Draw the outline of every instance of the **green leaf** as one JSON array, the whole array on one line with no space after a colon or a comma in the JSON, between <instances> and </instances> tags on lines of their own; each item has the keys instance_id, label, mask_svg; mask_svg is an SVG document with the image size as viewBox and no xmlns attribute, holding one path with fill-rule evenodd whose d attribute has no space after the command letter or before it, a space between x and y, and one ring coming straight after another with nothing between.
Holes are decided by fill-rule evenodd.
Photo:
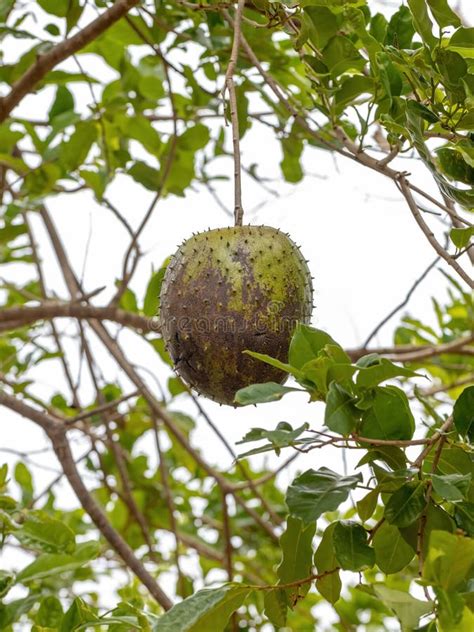
<instances>
[{"instance_id":1,"label":"green leaf","mask_svg":"<svg viewBox=\"0 0 474 632\"><path fill-rule=\"evenodd\" d=\"M460 435L467 437L470 441L474 441L474 386L470 386L465 388L457 400L454 406L453 415L454 424Z\"/></svg>"},{"instance_id":2,"label":"green leaf","mask_svg":"<svg viewBox=\"0 0 474 632\"><path fill-rule=\"evenodd\" d=\"M249 587L236 584L227 584L217 589L203 589L176 605L170 610L160 617L153 629L156 632L202 632L207 629L213 632L223 632L230 617L242 604L251 591Z\"/></svg>"},{"instance_id":3,"label":"green leaf","mask_svg":"<svg viewBox=\"0 0 474 632\"><path fill-rule=\"evenodd\" d=\"M15 583L15 574L9 571L0 570L0 601L8 593L10 589Z\"/></svg>"},{"instance_id":4,"label":"green leaf","mask_svg":"<svg viewBox=\"0 0 474 632\"><path fill-rule=\"evenodd\" d=\"M309 423L305 423L294 430L291 425L286 422L279 422L275 430L268 430L260 428L253 428L248 432L246 434L241 441L237 442L238 445L245 443L264 440L268 440L274 448L278 451L279 448L286 447L294 444L300 435L308 429ZM246 455L240 455L241 458Z\"/></svg>"},{"instance_id":5,"label":"green leaf","mask_svg":"<svg viewBox=\"0 0 474 632\"><path fill-rule=\"evenodd\" d=\"M316 471L311 469L294 479L287 491L286 501L291 513L306 522L317 520L323 513L337 509L342 502L348 497L349 491L355 488L362 479L360 474L353 476L342 476L324 467Z\"/></svg>"},{"instance_id":6,"label":"green leaf","mask_svg":"<svg viewBox=\"0 0 474 632\"><path fill-rule=\"evenodd\" d=\"M336 523L333 534L333 542L336 559L341 567L347 570L358 571L364 568L373 566L375 562L375 556L374 549L367 544L368 535L365 529L360 524L353 521L340 521Z\"/></svg>"},{"instance_id":7,"label":"green leaf","mask_svg":"<svg viewBox=\"0 0 474 632\"><path fill-rule=\"evenodd\" d=\"M457 27L461 26L461 21L457 14L449 7L447 0L426 0L436 21L440 27L444 27L453 26Z\"/></svg>"},{"instance_id":8,"label":"green leaf","mask_svg":"<svg viewBox=\"0 0 474 632\"><path fill-rule=\"evenodd\" d=\"M433 25L430 19L425 2L425 0L407 0L407 3L411 12L413 22L418 33L420 34L423 41L430 48L434 48L437 42L436 38L433 34Z\"/></svg>"},{"instance_id":9,"label":"green leaf","mask_svg":"<svg viewBox=\"0 0 474 632\"><path fill-rule=\"evenodd\" d=\"M303 149L303 142L295 137L282 138L281 145L283 154L283 158L280 164L281 171L286 181L292 183L297 183L303 179L304 175L300 160Z\"/></svg>"},{"instance_id":10,"label":"green leaf","mask_svg":"<svg viewBox=\"0 0 474 632\"><path fill-rule=\"evenodd\" d=\"M83 566L93 559L98 555L100 547L99 543L95 541L90 541L79 544L74 555L58 554L52 554L46 553L41 555L34 561L20 572L17 577L17 581L23 583L27 583L79 568Z\"/></svg>"},{"instance_id":11,"label":"green leaf","mask_svg":"<svg viewBox=\"0 0 474 632\"><path fill-rule=\"evenodd\" d=\"M82 121L77 124L74 131L68 140L60 145L58 159L60 165L66 171L71 171L82 165L85 161L93 144L97 138L97 129L95 121Z\"/></svg>"},{"instance_id":12,"label":"green leaf","mask_svg":"<svg viewBox=\"0 0 474 632\"><path fill-rule=\"evenodd\" d=\"M62 619L59 632L73 632L81 628L85 624L92 624L98 622L99 618L95 612L79 597L76 597ZM88 625L86 625L87 630Z\"/></svg>"},{"instance_id":13,"label":"green leaf","mask_svg":"<svg viewBox=\"0 0 474 632\"><path fill-rule=\"evenodd\" d=\"M252 357L281 370L290 374L297 378L302 376L300 371L290 364L284 363L268 355L252 351L247 350L243 352Z\"/></svg>"},{"instance_id":14,"label":"green leaf","mask_svg":"<svg viewBox=\"0 0 474 632\"><path fill-rule=\"evenodd\" d=\"M426 106L414 100L409 100L407 103L407 108L409 112L415 114L422 119L426 120L430 123L439 123L439 117Z\"/></svg>"},{"instance_id":15,"label":"green leaf","mask_svg":"<svg viewBox=\"0 0 474 632\"><path fill-rule=\"evenodd\" d=\"M53 596L47 596L42 599L36 618L36 623L41 626L48 628L58 628L63 618L63 609L61 603L57 597Z\"/></svg>"},{"instance_id":16,"label":"green leaf","mask_svg":"<svg viewBox=\"0 0 474 632\"><path fill-rule=\"evenodd\" d=\"M384 43L386 38L388 27L388 22L382 13L377 13L372 16L370 24L370 33L379 43Z\"/></svg>"},{"instance_id":17,"label":"green leaf","mask_svg":"<svg viewBox=\"0 0 474 632\"><path fill-rule=\"evenodd\" d=\"M266 382L268 383L254 384L243 388L236 392L234 401L241 405L245 405L271 402L280 400L285 394L302 390L297 388L287 387L274 382Z\"/></svg>"},{"instance_id":18,"label":"green leaf","mask_svg":"<svg viewBox=\"0 0 474 632\"><path fill-rule=\"evenodd\" d=\"M460 594L456 593L449 593L440 588L436 588L435 592L438 603L438 618L439 628L441 632L445 630L451 631L452 630L459 632L464 628L459 626L463 615L465 604L464 600ZM469 632L472 630L472 626L465 629Z\"/></svg>"},{"instance_id":19,"label":"green leaf","mask_svg":"<svg viewBox=\"0 0 474 632\"><path fill-rule=\"evenodd\" d=\"M159 188L160 180L160 172L154 168L142 161L136 161L132 167L128 171L129 175L137 182L149 190L155 191Z\"/></svg>"},{"instance_id":20,"label":"green leaf","mask_svg":"<svg viewBox=\"0 0 474 632\"><path fill-rule=\"evenodd\" d=\"M156 316L159 308L159 299L161 288L168 263L170 259L166 259L160 269L152 274L146 289L142 310L145 315L151 317Z\"/></svg>"},{"instance_id":21,"label":"green leaf","mask_svg":"<svg viewBox=\"0 0 474 632\"><path fill-rule=\"evenodd\" d=\"M465 57L473 57L474 53L473 51L474 43L474 27L467 28L461 27L456 30L449 41L449 48L452 49Z\"/></svg>"},{"instance_id":22,"label":"green leaf","mask_svg":"<svg viewBox=\"0 0 474 632\"><path fill-rule=\"evenodd\" d=\"M363 94L372 94L375 89L375 83L372 78L361 75L355 75L344 79L339 89L335 94L335 103L337 112L342 112L347 104L352 102L359 96Z\"/></svg>"},{"instance_id":23,"label":"green leaf","mask_svg":"<svg viewBox=\"0 0 474 632\"><path fill-rule=\"evenodd\" d=\"M294 516L288 516L286 529L280 539L280 547L282 551L282 560L277 571L280 583L285 584L307 578L311 575L312 559L313 550L312 547L312 542L316 527L315 523L306 524L300 519ZM306 595L310 587L310 582L296 587L285 589L289 606L293 608L300 599Z\"/></svg>"},{"instance_id":24,"label":"green leaf","mask_svg":"<svg viewBox=\"0 0 474 632\"><path fill-rule=\"evenodd\" d=\"M432 611L433 605L429 602L424 602L415 598L408 593L400 590L393 589L381 584L375 584L374 590L382 602L387 606L392 609L401 623L402 629L407 631L411 630L415 630L418 626L419 621L422 616Z\"/></svg>"},{"instance_id":25,"label":"green leaf","mask_svg":"<svg viewBox=\"0 0 474 632\"><path fill-rule=\"evenodd\" d=\"M415 30L410 11L406 6L402 5L395 14L394 13L389 22L387 30L386 43L389 45L399 49L407 49L411 47L411 44Z\"/></svg>"},{"instance_id":26,"label":"green leaf","mask_svg":"<svg viewBox=\"0 0 474 632\"><path fill-rule=\"evenodd\" d=\"M392 97L397 97L401 95L403 86L402 76L392 62L390 56L383 52L377 53L375 57L383 87L385 88L385 91L391 102Z\"/></svg>"},{"instance_id":27,"label":"green leaf","mask_svg":"<svg viewBox=\"0 0 474 632\"><path fill-rule=\"evenodd\" d=\"M406 468L406 458L402 449L396 446L387 445L389 446L380 445L375 447L370 447L364 457L359 461L358 466L375 461L381 461L389 466L393 470L402 470Z\"/></svg>"},{"instance_id":28,"label":"green leaf","mask_svg":"<svg viewBox=\"0 0 474 632\"><path fill-rule=\"evenodd\" d=\"M266 591L264 597L264 612L270 621L272 623L278 628L286 626L288 605L287 604L287 597L284 589L276 588L272 590Z\"/></svg>"},{"instance_id":29,"label":"green leaf","mask_svg":"<svg viewBox=\"0 0 474 632\"><path fill-rule=\"evenodd\" d=\"M474 236L474 227L467 227L465 228L454 228L450 230L450 237L455 246L460 250L468 246Z\"/></svg>"},{"instance_id":30,"label":"green leaf","mask_svg":"<svg viewBox=\"0 0 474 632\"><path fill-rule=\"evenodd\" d=\"M125 291L120 298L119 306L123 309L130 312L138 313L138 307L137 298L135 292L128 287L127 287ZM117 279L116 286L119 287L120 283Z\"/></svg>"},{"instance_id":31,"label":"green leaf","mask_svg":"<svg viewBox=\"0 0 474 632\"><path fill-rule=\"evenodd\" d=\"M328 8L323 6L308 6L304 8L305 15L309 16L312 27L309 32L309 38L314 45L321 51L331 38L336 34L339 27L337 18L333 12Z\"/></svg>"},{"instance_id":32,"label":"green leaf","mask_svg":"<svg viewBox=\"0 0 474 632\"><path fill-rule=\"evenodd\" d=\"M73 553L76 547L74 532L62 521L54 519L41 512L30 512L19 530L14 533L17 539L25 545L33 547L49 553Z\"/></svg>"},{"instance_id":33,"label":"green leaf","mask_svg":"<svg viewBox=\"0 0 474 632\"><path fill-rule=\"evenodd\" d=\"M454 522L447 512L440 507L435 505L431 501L426 512L426 519L424 531L423 548L423 554L425 557L428 549L429 537L430 533L435 530L441 530L449 532L453 532L455 528ZM400 528L400 532L405 540L412 548L415 553L418 549L418 536L420 528L420 518L415 523L405 528Z\"/></svg>"},{"instance_id":34,"label":"green leaf","mask_svg":"<svg viewBox=\"0 0 474 632\"><path fill-rule=\"evenodd\" d=\"M99 202L102 201L108 182L108 174L104 171L94 171L87 169L80 169L79 174L83 179L86 185L92 189L96 198Z\"/></svg>"},{"instance_id":35,"label":"green leaf","mask_svg":"<svg viewBox=\"0 0 474 632\"><path fill-rule=\"evenodd\" d=\"M338 564L335 554L333 542L333 534L337 523L332 523L325 529L320 543L314 555L314 562L317 569L317 573L321 574L337 568ZM316 581L316 587L320 594L328 601L333 604L339 599L342 585L339 572L337 571L324 576Z\"/></svg>"},{"instance_id":36,"label":"green leaf","mask_svg":"<svg viewBox=\"0 0 474 632\"><path fill-rule=\"evenodd\" d=\"M377 489L373 489L360 500L356 504L359 516L363 522L365 522L370 519L374 512L377 506L377 502L379 493Z\"/></svg>"},{"instance_id":37,"label":"green leaf","mask_svg":"<svg viewBox=\"0 0 474 632\"><path fill-rule=\"evenodd\" d=\"M474 502L460 502L455 505L454 517L456 522L457 526L465 531L469 537L474 537Z\"/></svg>"},{"instance_id":38,"label":"green leaf","mask_svg":"<svg viewBox=\"0 0 474 632\"><path fill-rule=\"evenodd\" d=\"M332 345L339 346L327 333L321 330L299 323L296 328L291 341L289 349L288 361L291 366L300 369L308 362L316 358L326 345Z\"/></svg>"},{"instance_id":39,"label":"green leaf","mask_svg":"<svg viewBox=\"0 0 474 632\"><path fill-rule=\"evenodd\" d=\"M27 468L22 462L18 462L15 467L14 473L14 477L16 481L19 485L21 489L22 497L22 502L26 505L32 500L34 492L33 481L31 474Z\"/></svg>"},{"instance_id":40,"label":"green leaf","mask_svg":"<svg viewBox=\"0 0 474 632\"><path fill-rule=\"evenodd\" d=\"M326 405L324 421L325 425L332 431L343 435L347 435L354 430L357 421L360 413L353 405L353 397L343 388L335 382L331 382L326 399Z\"/></svg>"},{"instance_id":41,"label":"green leaf","mask_svg":"<svg viewBox=\"0 0 474 632\"><path fill-rule=\"evenodd\" d=\"M57 87L55 99L48 113L48 120L51 121L57 116L66 112L74 110L74 98L72 94L66 86L60 85Z\"/></svg>"},{"instance_id":42,"label":"green leaf","mask_svg":"<svg viewBox=\"0 0 474 632\"><path fill-rule=\"evenodd\" d=\"M396 573L400 571L410 563L414 556L414 552L411 546L408 545L397 527L391 525L385 521L376 532L373 541L373 545L375 552L375 560L377 565L384 573L389 574Z\"/></svg>"},{"instance_id":43,"label":"green leaf","mask_svg":"<svg viewBox=\"0 0 474 632\"><path fill-rule=\"evenodd\" d=\"M461 80L467 73L468 68L467 63L463 57L458 53L448 49L438 49L436 57L436 63L448 87L454 87L462 85Z\"/></svg>"},{"instance_id":44,"label":"green leaf","mask_svg":"<svg viewBox=\"0 0 474 632\"><path fill-rule=\"evenodd\" d=\"M426 506L425 489L423 483L410 482L405 484L392 494L386 505L384 515L386 519L389 523L399 527L406 527L413 523L421 514Z\"/></svg>"},{"instance_id":45,"label":"green leaf","mask_svg":"<svg viewBox=\"0 0 474 632\"><path fill-rule=\"evenodd\" d=\"M10 630L9 626L20 618L24 614L28 613L36 602L38 598L36 594L25 598L16 600L6 604L0 603L0 630Z\"/></svg>"},{"instance_id":46,"label":"green leaf","mask_svg":"<svg viewBox=\"0 0 474 632\"><path fill-rule=\"evenodd\" d=\"M431 475L434 491L445 500L454 502L466 499L467 494L471 483L471 474L463 475L458 474L440 475L433 474Z\"/></svg>"},{"instance_id":47,"label":"green leaf","mask_svg":"<svg viewBox=\"0 0 474 632\"><path fill-rule=\"evenodd\" d=\"M197 124L188 128L178 139L178 147L185 150L195 152L205 147L209 141L210 137L210 131L204 124Z\"/></svg>"},{"instance_id":48,"label":"green leaf","mask_svg":"<svg viewBox=\"0 0 474 632\"><path fill-rule=\"evenodd\" d=\"M468 574L474 563L474 540L459 535L455 535L447 532L434 530L430 533L428 550L423 570L423 579L432 584L440 587L448 591L455 590L461 585Z\"/></svg>"},{"instance_id":49,"label":"green leaf","mask_svg":"<svg viewBox=\"0 0 474 632\"><path fill-rule=\"evenodd\" d=\"M395 364L389 360L384 358L380 358L379 363L366 368L360 367L356 380L357 386L364 388L371 388L379 384L384 381L397 377L420 377L420 375L413 371L404 367Z\"/></svg>"},{"instance_id":50,"label":"green leaf","mask_svg":"<svg viewBox=\"0 0 474 632\"><path fill-rule=\"evenodd\" d=\"M375 387L374 394L371 407L363 412L359 435L371 439L398 440L407 440L412 438L414 432L415 426L414 418L411 412L406 394L400 389L394 386L388 386L384 387Z\"/></svg>"},{"instance_id":51,"label":"green leaf","mask_svg":"<svg viewBox=\"0 0 474 632\"><path fill-rule=\"evenodd\" d=\"M357 70L362 71L366 64L365 60L360 54L357 49L349 38L343 35L336 35L329 40L322 52L322 60L329 69L333 77L337 77L348 70Z\"/></svg>"},{"instance_id":52,"label":"green leaf","mask_svg":"<svg viewBox=\"0 0 474 632\"><path fill-rule=\"evenodd\" d=\"M467 184L474 184L474 168L468 164L464 158L463 154L452 147L440 147L436 152L440 169L450 179ZM472 231L469 227L466 229L451 229L451 237L454 231L454 236L461 236L462 240L467 239L466 244L469 243ZM468 234L464 235L467 230Z\"/></svg>"}]
</instances>

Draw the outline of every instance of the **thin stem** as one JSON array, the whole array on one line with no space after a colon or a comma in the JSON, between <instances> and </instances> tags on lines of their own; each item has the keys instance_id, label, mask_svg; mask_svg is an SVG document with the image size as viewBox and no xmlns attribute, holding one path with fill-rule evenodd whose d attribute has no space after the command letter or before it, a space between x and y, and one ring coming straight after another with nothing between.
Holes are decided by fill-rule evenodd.
<instances>
[{"instance_id":1,"label":"thin stem","mask_svg":"<svg viewBox=\"0 0 474 632\"><path fill-rule=\"evenodd\" d=\"M395 314L406 306L414 292L420 283L425 279L428 274L440 260L440 256L437 256L428 266L423 272L415 281L407 293L403 301L396 305L379 323L372 331L362 345L366 347L377 334L380 330Z\"/></svg>"},{"instance_id":2,"label":"thin stem","mask_svg":"<svg viewBox=\"0 0 474 632\"><path fill-rule=\"evenodd\" d=\"M225 97L226 88L229 94L230 115L232 128L233 151L234 167L234 222L236 226L242 226L243 220L242 193L242 177L240 145L240 136L238 116L236 88L235 90L234 73L238 58L241 40L241 30L242 16L245 4L245 0L239 0L238 3L233 27L234 31L234 36L230 59L225 77L225 84L223 92Z\"/></svg>"}]
</instances>

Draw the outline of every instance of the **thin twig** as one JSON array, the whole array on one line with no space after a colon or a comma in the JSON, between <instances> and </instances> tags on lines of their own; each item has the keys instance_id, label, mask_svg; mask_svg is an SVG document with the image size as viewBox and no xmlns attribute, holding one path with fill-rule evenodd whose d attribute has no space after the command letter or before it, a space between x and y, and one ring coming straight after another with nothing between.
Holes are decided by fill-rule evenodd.
<instances>
[{"instance_id":1,"label":"thin twig","mask_svg":"<svg viewBox=\"0 0 474 632\"><path fill-rule=\"evenodd\" d=\"M434 267L440 259L438 255L428 266L423 272L415 281L407 293L404 299L387 314L372 331L364 342L362 347L367 347L370 342L377 334L384 325L399 311L405 307L416 289Z\"/></svg>"},{"instance_id":2,"label":"thin twig","mask_svg":"<svg viewBox=\"0 0 474 632\"><path fill-rule=\"evenodd\" d=\"M398 179L398 185L407 202L409 208L415 220L431 245L440 257L444 259L448 265L450 265L468 285L470 288L474 288L474 281L454 259L449 254L436 239L433 233L424 220L414 199L405 176L401 175Z\"/></svg>"},{"instance_id":3,"label":"thin twig","mask_svg":"<svg viewBox=\"0 0 474 632\"><path fill-rule=\"evenodd\" d=\"M9 94L0 99L0 122L4 121L13 109L27 94L31 92L44 76L58 64L83 48L125 15L132 8L138 4L140 0L118 0L97 18L72 37L66 39L43 54L37 55L35 61L28 69L13 85Z\"/></svg>"}]
</instances>

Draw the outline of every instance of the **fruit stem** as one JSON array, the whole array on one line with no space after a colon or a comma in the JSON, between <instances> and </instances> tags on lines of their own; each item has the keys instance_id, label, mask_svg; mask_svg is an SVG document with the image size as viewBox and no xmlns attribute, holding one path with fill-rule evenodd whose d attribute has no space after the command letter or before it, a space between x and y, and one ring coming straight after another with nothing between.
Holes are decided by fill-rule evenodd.
<instances>
[{"instance_id":1,"label":"fruit stem","mask_svg":"<svg viewBox=\"0 0 474 632\"><path fill-rule=\"evenodd\" d=\"M233 77L238 58L241 38L241 23L245 0L238 0L238 2L234 24L234 36L232 48L228 66L225 77L225 85L223 91L223 95L227 89L229 96L230 116L232 128L233 151L234 167L234 222L236 226L242 226L243 218L241 174L240 138L238 117L237 100L234 80Z\"/></svg>"}]
</instances>

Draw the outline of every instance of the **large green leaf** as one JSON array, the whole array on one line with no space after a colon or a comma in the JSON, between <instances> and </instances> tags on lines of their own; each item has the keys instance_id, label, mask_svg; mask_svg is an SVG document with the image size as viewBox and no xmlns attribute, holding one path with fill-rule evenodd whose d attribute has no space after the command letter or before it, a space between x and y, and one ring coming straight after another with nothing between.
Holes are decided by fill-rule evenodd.
<instances>
[{"instance_id":1,"label":"large green leaf","mask_svg":"<svg viewBox=\"0 0 474 632\"><path fill-rule=\"evenodd\" d=\"M333 537L334 529L337 523L331 523L325 530L314 556L314 562L317 569L317 573L320 574L336 569L339 565L334 550ZM316 587L320 594L331 603L335 603L339 599L342 585L338 570L321 578L316 581Z\"/></svg>"},{"instance_id":2,"label":"large green leaf","mask_svg":"<svg viewBox=\"0 0 474 632\"><path fill-rule=\"evenodd\" d=\"M63 618L63 609L60 601L57 597L50 595L52 596L47 596L42 599L36 618L36 623L41 626L47 628L58 628Z\"/></svg>"},{"instance_id":3,"label":"large green leaf","mask_svg":"<svg viewBox=\"0 0 474 632\"><path fill-rule=\"evenodd\" d=\"M374 549L367 544L368 533L359 523L352 521L340 521L335 524L333 535L333 542L336 559L341 567L346 570L359 571L364 568L373 566L375 562L375 554Z\"/></svg>"},{"instance_id":4,"label":"large green leaf","mask_svg":"<svg viewBox=\"0 0 474 632\"><path fill-rule=\"evenodd\" d=\"M60 554L52 554L46 553L41 555L34 561L20 572L17 577L17 581L23 583L27 583L79 568L83 566L93 559L98 555L100 547L98 542L90 541L78 545L74 555Z\"/></svg>"},{"instance_id":5,"label":"large green leaf","mask_svg":"<svg viewBox=\"0 0 474 632\"><path fill-rule=\"evenodd\" d=\"M328 7L322 6L306 6L304 10L310 21L312 27L309 32L309 38L317 48L322 49L337 32L338 28L338 20L336 16Z\"/></svg>"},{"instance_id":6,"label":"large green leaf","mask_svg":"<svg viewBox=\"0 0 474 632\"><path fill-rule=\"evenodd\" d=\"M384 515L387 521L391 524L400 527L406 527L413 523L421 514L426 505L425 492L425 487L423 483L409 482L393 493L386 505Z\"/></svg>"},{"instance_id":7,"label":"large green leaf","mask_svg":"<svg viewBox=\"0 0 474 632\"><path fill-rule=\"evenodd\" d=\"M430 583L440 587L448 591L455 590L464 580L470 571L474 563L474 540L459 535L451 534L445 531L439 531L435 530L430 533L428 552L425 561L423 571L423 578Z\"/></svg>"},{"instance_id":8,"label":"large green leaf","mask_svg":"<svg viewBox=\"0 0 474 632\"><path fill-rule=\"evenodd\" d=\"M456 428L461 435L468 437L470 441L474 440L474 386L470 386L465 388L454 405L453 416L454 423Z\"/></svg>"},{"instance_id":9,"label":"large green leaf","mask_svg":"<svg viewBox=\"0 0 474 632\"><path fill-rule=\"evenodd\" d=\"M235 584L227 584L215 589L203 589L179 603L161 617L153 628L154 632L201 632L208 630L214 632L222 632L225 628L230 617L242 604L251 591L251 587Z\"/></svg>"},{"instance_id":10,"label":"large green leaf","mask_svg":"<svg viewBox=\"0 0 474 632\"><path fill-rule=\"evenodd\" d=\"M294 479L287 491L286 501L291 513L306 522L317 520L324 512L335 510L347 498L350 491L355 488L362 479L360 474L352 476L342 476L324 467L317 471L310 469Z\"/></svg>"},{"instance_id":11,"label":"large green leaf","mask_svg":"<svg viewBox=\"0 0 474 632\"><path fill-rule=\"evenodd\" d=\"M322 59L324 63L329 69L333 77L337 77L348 70L357 70L361 71L364 67L366 63L365 59L361 56L357 49L349 38L343 35L335 35L329 41L322 51Z\"/></svg>"},{"instance_id":12,"label":"large green leaf","mask_svg":"<svg viewBox=\"0 0 474 632\"><path fill-rule=\"evenodd\" d=\"M385 521L376 532L373 541L373 545L375 552L375 560L377 565L384 573L388 574L397 573L407 566L414 557L414 552L411 546L406 543L398 528Z\"/></svg>"},{"instance_id":13,"label":"large green leaf","mask_svg":"<svg viewBox=\"0 0 474 632\"><path fill-rule=\"evenodd\" d=\"M444 27L453 26L457 27L461 26L461 21L459 17L449 6L447 0L426 0L436 21L440 27Z\"/></svg>"},{"instance_id":14,"label":"large green leaf","mask_svg":"<svg viewBox=\"0 0 474 632\"><path fill-rule=\"evenodd\" d=\"M294 582L309 577L311 573L312 563L312 541L316 527L315 523L305 524L300 518L290 515L287 521L287 527L280 539L280 545L282 552L282 560L277 571L280 583L284 584ZM292 607L307 593L310 587L310 583L299 586L286 589L288 606Z\"/></svg>"},{"instance_id":15,"label":"large green leaf","mask_svg":"<svg viewBox=\"0 0 474 632\"><path fill-rule=\"evenodd\" d=\"M462 475L458 474L440 475L432 474L432 478L433 488L436 493L444 499L450 501L460 501L466 498L471 482L471 474Z\"/></svg>"},{"instance_id":16,"label":"large green leaf","mask_svg":"<svg viewBox=\"0 0 474 632\"><path fill-rule=\"evenodd\" d=\"M331 430L340 434L346 435L353 431L361 413L353 405L353 398L345 389L335 382L331 382L326 399L325 419L324 417L325 425Z\"/></svg>"},{"instance_id":17,"label":"large green leaf","mask_svg":"<svg viewBox=\"0 0 474 632\"><path fill-rule=\"evenodd\" d=\"M285 590L277 588L267 591L266 590L264 597L264 611L269 620L278 628L286 626L288 607L287 596Z\"/></svg>"},{"instance_id":18,"label":"large green leaf","mask_svg":"<svg viewBox=\"0 0 474 632\"><path fill-rule=\"evenodd\" d=\"M245 405L271 402L280 400L285 394L302 390L297 388L287 387L274 382L266 382L268 383L254 384L241 389L236 393L234 401L238 404Z\"/></svg>"},{"instance_id":19,"label":"large green leaf","mask_svg":"<svg viewBox=\"0 0 474 632\"><path fill-rule=\"evenodd\" d=\"M430 19L426 5L424 0L407 0L415 27L417 31L420 35L424 43L428 45L428 47L432 48L436 45L437 40L433 34L433 25Z\"/></svg>"},{"instance_id":20,"label":"large green leaf","mask_svg":"<svg viewBox=\"0 0 474 632\"><path fill-rule=\"evenodd\" d=\"M316 358L326 345L334 345L339 346L326 332L300 323L297 326L291 340L289 350L289 364L298 369L300 369L308 362Z\"/></svg>"},{"instance_id":21,"label":"large green leaf","mask_svg":"<svg viewBox=\"0 0 474 632\"><path fill-rule=\"evenodd\" d=\"M379 492L377 489L374 489L369 492L361 499L356 503L357 507L358 513L362 521L365 522L370 519L376 509Z\"/></svg>"},{"instance_id":22,"label":"large green leaf","mask_svg":"<svg viewBox=\"0 0 474 632\"><path fill-rule=\"evenodd\" d=\"M373 439L394 440L392 439L404 440L411 439L413 435L415 427L414 418L410 408L406 394L400 389L394 386L388 386L375 388L371 407L363 413L359 434L364 437Z\"/></svg>"},{"instance_id":23,"label":"large green leaf","mask_svg":"<svg viewBox=\"0 0 474 632\"><path fill-rule=\"evenodd\" d=\"M19 541L28 546L42 550L49 553L66 553L70 554L74 552L76 546L74 533L64 522L51 518L45 514L40 512L30 512L27 518L20 528L14 533Z\"/></svg>"},{"instance_id":24,"label":"large green leaf","mask_svg":"<svg viewBox=\"0 0 474 632\"><path fill-rule=\"evenodd\" d=\"M413 377L419 375L413 371L404 367L399 366L384 358L380 358L379 363L375 363L368 367L359 369L356 381L357 385L362 388L371 388L378 385L382 382L397 377Z\"/></svg>"},{"instance_id":25,"label":"large green leaf","mask_svg":"<svg viewBox=\"0 0 474 632\"><path fill-rule=\"evenodd\" d=\"M392 609L402 624L402 629L407 632L417 628L420 618L424 615L432 611L433 607L432 603L419 600L415 598L407 592L387 587L381 584L373 586L376 593L384 604Z\"/></svg>"}]
</instances>

